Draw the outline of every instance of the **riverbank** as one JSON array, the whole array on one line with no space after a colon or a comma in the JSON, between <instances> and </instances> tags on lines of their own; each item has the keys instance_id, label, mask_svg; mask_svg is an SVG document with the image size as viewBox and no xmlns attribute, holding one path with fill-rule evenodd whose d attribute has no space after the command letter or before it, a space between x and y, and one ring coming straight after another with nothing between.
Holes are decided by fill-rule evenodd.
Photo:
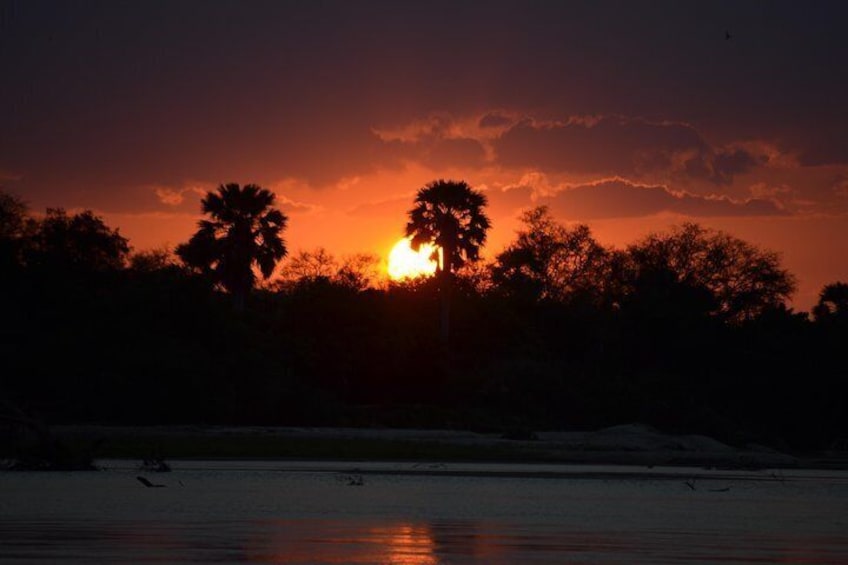
<instances>
[{"instance_id":1,"label":"riverbank","mask_svg":"<svg viewBox=\"0 0 848 565\"><path fill-rule=\"evenodd\" d=\"M848 469L848 453L787 454L761 445L730 446L705 436L665 434L644 425L630 424L593 431L546 432L503 434L448 430L338 428L179 426L118 426L76 425L54 426L52 431L56 438L72 449L89 452L96 458L154 459L293 459L434 461L535 462L661 466L691 466L728 469L805 468Z\"/></svg>"}]
</instances>

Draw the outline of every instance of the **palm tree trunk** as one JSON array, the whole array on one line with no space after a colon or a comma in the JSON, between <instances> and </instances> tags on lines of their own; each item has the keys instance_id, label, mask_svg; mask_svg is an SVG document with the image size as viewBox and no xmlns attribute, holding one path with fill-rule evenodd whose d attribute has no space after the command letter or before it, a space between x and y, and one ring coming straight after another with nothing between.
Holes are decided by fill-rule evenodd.
<instances>
[{"instance_id":1,"label":"palm tree trunk","mask_svg":"<svg viewBox=\"0 0 848 565\"><path fill-rule=\"evenodd\" d=\"M248 263L246 271L248 272L242 276L232 290L233 303L234 311L239 314L244 313L246 301L252 287L252 281L250 277L250 267Z\"/></svg>"},{"instance_id":2,"label":"palm tree trunk","mask_svg":"<svg viewBox=\"0 0 848 565\"><path fill-rule=\"evenodd\" d=\"M441 271L440 298L441 305L440 312L440 337L443 345L448 345L450 334L450 311L453 280L452 265L453 249L447 246L443 247L443 255L442 259L443 263Z\"/></svg>"},{"instance_id":3,"label":"palm tree trunk","mask_svg":"<svg viewBox=\"0 0 848 565\"><path fill-rule=\"evenodd\" d=\"M450 330L450 308L451 280L450 282L451 274L447 271L444 276L445 279L442 286L441 297L440 333L441 340L443 344L447 344L449 342Z\"/></svg>"}]
</instances>

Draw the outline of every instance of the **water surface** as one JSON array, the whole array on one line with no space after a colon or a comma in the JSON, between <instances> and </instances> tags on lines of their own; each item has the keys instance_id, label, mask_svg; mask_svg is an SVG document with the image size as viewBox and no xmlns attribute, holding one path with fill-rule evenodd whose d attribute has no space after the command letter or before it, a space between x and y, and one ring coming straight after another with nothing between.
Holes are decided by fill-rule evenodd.
<instances>
[{"instance_id":1,"label":"water surface","mask_svg":"<svg viewBox=\"0 0 848 565\"><path fill-rule=\"evenodd\" d=\"M848 472L728 472L687 469L614 466L304 462L175 462L171 474L141 473L129 462L107 461L101 473L0 473L0 563L390 563L407 564L478 563L848 563ZM164 488L145 488L134 477L141 474Z\"/></svg>"}]
</instances>

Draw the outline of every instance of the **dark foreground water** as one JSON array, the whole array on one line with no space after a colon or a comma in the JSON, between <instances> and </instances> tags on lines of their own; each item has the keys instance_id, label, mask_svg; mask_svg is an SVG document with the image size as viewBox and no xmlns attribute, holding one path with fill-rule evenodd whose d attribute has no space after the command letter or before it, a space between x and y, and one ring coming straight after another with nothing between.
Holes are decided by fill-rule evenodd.
<instances>
[{"instance_id":1,"label":"dark foreground water","mask_svg":"<svg viewBox=\"0 0 848 565\"><path fill-rule=\"evenodd\" d=\"M0 473L0 563L374 563L422 564L453 563L848 563L848 474L841 472L725 472L684 469L535 465L285 462L177 462L170 474L141 473L126 462L105 462L108 470L91 473ZM148 489L135 479L140 474L166 487Z\"/></svg>"}]
</instances>

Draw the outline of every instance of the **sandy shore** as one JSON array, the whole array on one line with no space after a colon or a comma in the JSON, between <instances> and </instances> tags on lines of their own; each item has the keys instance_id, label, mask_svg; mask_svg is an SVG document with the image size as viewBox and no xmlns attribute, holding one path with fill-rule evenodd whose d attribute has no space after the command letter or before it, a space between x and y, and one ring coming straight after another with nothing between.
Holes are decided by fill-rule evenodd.
<instances>
[{"instance_id":1,"label":"sandy shore","mask_svg":"<svg viewBox=\"0 0 848 565\"><path fill-rule=\"evenodd\" d=\"M733 469L798 468L848 469L848 453L832 453L796 455L782 453L764 446L733 447L705 436L664 434L644 425L629 424L587 432L537 432L532 439L506 439L499 434L449 430L339 428L182 426L113 426L75 425L57 426L53 429L58 437L75 442L97 442L105 447L106 456L143 457L152 452L165 457L179 458L186 457L265 459L319 458L356 460L361 459L523 461L661 466L692 466Z\"/></svg>"}]
</instances>

